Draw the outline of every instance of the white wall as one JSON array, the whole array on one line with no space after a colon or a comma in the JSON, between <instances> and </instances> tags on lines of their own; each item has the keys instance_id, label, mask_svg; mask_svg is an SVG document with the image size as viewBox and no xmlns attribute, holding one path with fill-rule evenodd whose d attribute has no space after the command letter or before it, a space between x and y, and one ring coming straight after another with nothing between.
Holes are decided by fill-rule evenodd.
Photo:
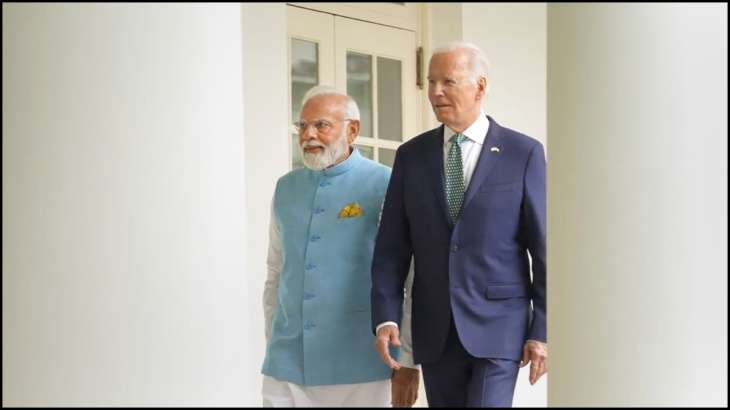
<instances>
[{"instance_id":1,"label":"white wall","mask_svg":"<svg viewBox=\"0 0 730 410\"><path fill-rule=\"evenodd\" d=\"M422 108L424 126L421 132L434 128L440 125L434 114L428 99L428 73L430 57L434 48L446 43L457 40L461 40L463 36L462 31L463 26L462 19L462 3L427 3L423 5L423 18L421 38L421 42L423 49L423 89L421 95L422 100L420 101Z\"/></svg>"},{"instance_id":2,"label":"white wall","mask_svg":"<svg viewBox=\"0 0 730 410\"><path fill-rule=\"evenodd\" d=\"M254 305L245 323L250 340L248 344L252 357L247 369L248 376L254 378L254 384L245 388L255 400L254 405L259 406L261 402L260 390L262 377L260 371L265 353L265 339L262 300L266 272L265 265L268 246L268 234L271 201L277 179L290 170L288 111L288 73L286 7L285 3L243 3L242 7L243 51L244 110L246 166L246 209L247 221L246 244L247 253L246 274L249 279L248 299Z\"/></svg>"},{"instance_id":3,"label":"white wall","mask_svg":"<svg viewBox=\"0 0 730 410\"><path fill-rule=\"evenodd\" d=\"M551 359L550 406L727 406L727 4L552 4L548 7L549 29L549 110L550 160L548 164L548 268L548 315Z\"/></svg>"},{"instance_id":4,"label":"white wall","mask_svg":"<svg viewBox=\"0 0 730 410\"><path fill-rule=\"evenodd\" d=\"M545 3L463 3L463 40L474 43L484 51L490 61L490 88L484 105L485 111L501 124L519 131L538 139L545 145L547 141L547 11Z\"/></svg>"},{"instance_id":5,"label":"white wall","mask_svg":"<svg viewBox=\"0 0 730 410\"><path fill-rule=\"evenodd\" d=\"M248 389L255 381L250 374L252 352L247 349L252 336L246 327L255 310L247 299L245 184L242 102L240 5L197 4L155 5L129 4L3 4L3 406L219 405L257 404L248 400Z\"/></svg>"}]
</instances>

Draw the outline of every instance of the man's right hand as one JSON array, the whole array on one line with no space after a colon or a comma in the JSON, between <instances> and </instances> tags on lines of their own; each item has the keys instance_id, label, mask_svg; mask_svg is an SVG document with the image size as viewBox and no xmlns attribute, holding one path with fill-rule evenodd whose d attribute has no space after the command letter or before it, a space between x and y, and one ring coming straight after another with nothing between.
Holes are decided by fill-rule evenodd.
<instances>
[{"instance_id":1,"label":"man's right hand","mask_svg":"<svg viewBox=\"0 0 730 410\"><path fill-rule=\"evenodd\" d=\"M398 347L400 346L399 333L398 327L394 325L387 325L380 328L377 333L375 341L375 349L380 355L382 360L391 368L397 370L401 367L399 363L390 356L389 349L389 344Z\"/></svg>"}]
</instances>

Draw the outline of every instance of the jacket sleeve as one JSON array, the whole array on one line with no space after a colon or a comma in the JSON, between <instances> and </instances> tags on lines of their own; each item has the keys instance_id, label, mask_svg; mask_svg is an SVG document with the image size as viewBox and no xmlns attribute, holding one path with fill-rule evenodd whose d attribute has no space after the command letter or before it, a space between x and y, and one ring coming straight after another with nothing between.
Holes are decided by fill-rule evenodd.
<instances>
[{"instance_id":1,"label":"jacket sleeve","mask_svg":"<svg viewBox=\"0 0 730 410\"><path fill-rule=\"evenodd\" d=\"M547 343L546 326L546 164L543 146L538 142L531 151L526 166L524 185L524 200L522 209L523 231L532 263L532 295L533 313L529 331L528 339L536 340Z\"/></svg>"},{"instance_id":2,"label":"jacket sleeve","mask_svg":"<svg viewBox=\"0 0 730 410\"><path fill-rule=\"evenodd\" d=\"M386 194L372 262L371 314L371 326L373 333L377 325L389 321L400 323L401 319L405 280L408 273L412 253L409 226L404 204L404 174L405 160L402 147L397 150L393 168Z\"/></svg>"}]
</instances>

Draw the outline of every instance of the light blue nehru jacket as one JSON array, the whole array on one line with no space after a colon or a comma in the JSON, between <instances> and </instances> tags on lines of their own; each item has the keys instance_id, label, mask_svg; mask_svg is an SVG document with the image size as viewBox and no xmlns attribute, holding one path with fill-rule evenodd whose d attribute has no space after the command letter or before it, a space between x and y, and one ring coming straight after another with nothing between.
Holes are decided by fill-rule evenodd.
<instances>
[{"instance_id":1,"label":"light blue nehru jacket","mask_svg":"<svg viewBox=\"0 0 730 410\"><path fill-rule=\"evenodd\" d=\"M334 167L321 171L302 169L292 171L278 180L274 198L274 209L282 239L283 269L279 280L277 309L273 319L271 336L268 344L262 373L277 379L310 386L369 382L390 378L391 371L382 361L374 348L374 338L371 328L370 294L371 288L371 265L380 212L390 176L390 169L363 157L355 148L349 158ZM338 217L344 207L357 202L362 212L362 216Z\"/></svg>"}]
</instances>

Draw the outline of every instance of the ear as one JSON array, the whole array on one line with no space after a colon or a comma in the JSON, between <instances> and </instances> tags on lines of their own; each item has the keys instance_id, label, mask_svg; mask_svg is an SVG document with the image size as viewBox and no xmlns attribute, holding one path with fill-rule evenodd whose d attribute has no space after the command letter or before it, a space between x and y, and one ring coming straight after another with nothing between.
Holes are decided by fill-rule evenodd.
<instances>
[{"instance_id":1,"label":"ear","mask_svg":"<svg viewBox=\"0 0 730 410\"><path fill-rule=\"evenodd\" d=\"M347 135L348 143L351 144L353 143L359 134L360 126L360 121L358 120L350 120L347 124Z\"/></svg>"},{"instance_id":2,"label":"ear","mask_svg":"<svg viewBox=\"0 0 730 410\"><path fill-rule=\"evenodd\" d=\"M477 100L480 100L484 98L486 91L487 81L486 77L482 76L483 77L480 77L477 83L478 91L477 96Z\"/></svg>"}]
</instances>

